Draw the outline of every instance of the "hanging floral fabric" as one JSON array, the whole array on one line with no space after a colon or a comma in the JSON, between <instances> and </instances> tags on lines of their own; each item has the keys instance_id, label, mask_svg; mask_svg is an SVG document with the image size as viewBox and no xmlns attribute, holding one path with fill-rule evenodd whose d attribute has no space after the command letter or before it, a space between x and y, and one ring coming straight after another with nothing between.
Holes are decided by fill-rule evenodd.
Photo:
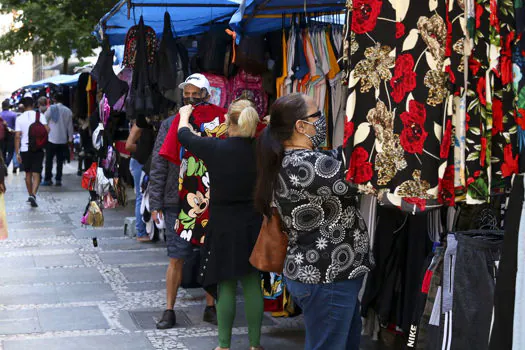
<instances>
[{"instance_id":1,"label":"hanging floral fabric","mask_svg":"<svg viewBox=\"0 0 525 350\"><path fill-rule=\"evenodd\" d=\"M514 18L514 5L512 1L478 0L435 0L421 1L409 0L347 0L347 18L343 59L345 70L342 78L349 86L345 131L345 146L350 163L347 179L358 184L361 192L377 195L380 202L410 212L424 211L444 205L454 205L455 201L466 198L469 203L481 203L489 200L490 194L505 191L512 174L517 172L517 155L513 146L517 128L513 117L515 109L512 85L512 49L515 37Z\"/></svg>"}]
</instances>

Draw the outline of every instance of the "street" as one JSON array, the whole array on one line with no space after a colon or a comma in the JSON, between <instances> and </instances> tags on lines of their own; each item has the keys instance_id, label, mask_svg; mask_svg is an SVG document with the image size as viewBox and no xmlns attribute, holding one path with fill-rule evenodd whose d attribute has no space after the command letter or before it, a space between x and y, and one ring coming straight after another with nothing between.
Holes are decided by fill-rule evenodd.
<instances>
[{"instance_id":1,"label":"street","mask_svg":"<svg viewBox=\"0 0 525 350\"><path fill-rule=\"evenodd\" d=\"M201 322L204 308L204 293L200 289L180 290L176 306L178 327L165 331L156 330L155 325L165 306L165 273L168 260L164 243L139 243L124 234L124 219L133 215L133 197L127 207L104 211L105 227L97 229L81 227L80 218L87 203L88 195L80 186L81 178L76 175L76 162L65 166L64 187L42 187L38 197L39 208L33 209L28 205L23 173L7 177L6 203L9 228L9 239L0 243L0 349L9 350L44 349L48 350L127 349L213 349L217 344L217 327ZM301 317L290 319L276 319L266 315L263 324L262 345L267 349L303 349L304 335ZM245 349L249 347L241 294L239 294L232 349ZM98 247L93 246L92 237L97 237Z\"/></svg>"}]
</instances>

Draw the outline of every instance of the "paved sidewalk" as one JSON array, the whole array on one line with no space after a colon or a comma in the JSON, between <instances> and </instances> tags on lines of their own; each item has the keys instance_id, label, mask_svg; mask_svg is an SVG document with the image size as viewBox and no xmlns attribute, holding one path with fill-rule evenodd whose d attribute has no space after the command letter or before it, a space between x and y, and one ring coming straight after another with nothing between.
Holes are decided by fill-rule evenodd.
<instances>
[{"instance_id":1,"label":"paved sidewalk","mask_svg":"<svg viewBox=\"0 0 525 350\"><path fill-rule=\"evenodd\" d=\"M180 290L177 303L178 328L165 331L155 330L155 323L165 306L165 273L167 262L165 246L162 242L151 244L139 243L123 234L124 217L133 215L131 203L126 209L105 210L105 227L98 229L80 227L80 217L87 203L88 194L80 188L80 177L76 176L76 162L66 166L63 188L42 188L38 198L39 208L33 209L25 202L27 198L23 174L8 176L6 200L9 226L9 239L0 243L0 350L23 350L42 349L49 350L192 349L212 349L216 346L217 328L202 322L204 295L201 290ZM301 317L294 319L274 319L265 315L262 344L267 349L302 349L304 345ZM243 307L239 302L232 349L248 349L247 330L243 315ZM98 239L98 248L93 247L92 239L95 235Z\"/></svg>"}]
</instances>

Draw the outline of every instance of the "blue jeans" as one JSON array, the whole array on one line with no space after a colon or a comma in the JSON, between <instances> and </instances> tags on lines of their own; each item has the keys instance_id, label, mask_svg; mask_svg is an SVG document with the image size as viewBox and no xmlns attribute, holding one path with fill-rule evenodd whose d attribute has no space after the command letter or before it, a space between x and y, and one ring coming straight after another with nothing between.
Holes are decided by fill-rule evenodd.
<instances>
[{"instance_id":1,"label":"blue jeans","mask_svg":"<svg viewBox=\"0 0 525 350\"><path fill-rule=\"evenodd\" d=\"M360 305L358 297L363 281L363 277L326 284L306 284L285 278L286 285L295 302L303 311L306 331L305 350L359 350L362 324L360 314Z\"/></svg>"},{"instance_id":2,"label":"blue jeans","mask_svg":"<svg viewBox=\"0 0 525 350\"><path fill-rule=\"evenodd\" d=\"M141 186L141 181L143 166L139 162L132 158L130 160L130 171L133 177L136 197L135 207L136 225L136 231L138 237L143 237L148 235L146 231L146 226L142 219L141 210L142 199Z\"/></svg>"}]
</instances>

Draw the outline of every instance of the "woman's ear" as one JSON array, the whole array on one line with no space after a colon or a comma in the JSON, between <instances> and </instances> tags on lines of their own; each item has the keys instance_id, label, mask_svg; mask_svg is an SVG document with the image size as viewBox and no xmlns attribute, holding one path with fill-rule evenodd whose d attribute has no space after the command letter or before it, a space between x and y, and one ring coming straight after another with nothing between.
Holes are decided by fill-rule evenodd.
<instances>
[{"instance_id":1,"label":"woman's ear","mask_svg":"<svg viewBox=\"0 0 525 350\"><path fill-rule=\"evenodd\" d=\"M304 128L304 124L301 120L297 120L295 123L295 130L300 133L304 133L305 132Z\"/></svg>"}]
</instances>

